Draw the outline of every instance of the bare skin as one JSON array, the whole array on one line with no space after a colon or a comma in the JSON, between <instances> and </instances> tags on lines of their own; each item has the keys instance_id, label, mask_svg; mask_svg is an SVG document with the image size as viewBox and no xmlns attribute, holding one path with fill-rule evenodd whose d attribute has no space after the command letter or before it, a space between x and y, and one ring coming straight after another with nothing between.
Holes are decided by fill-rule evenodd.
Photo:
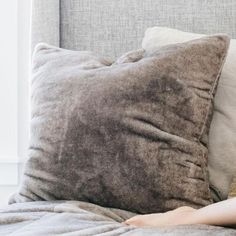
<instances>
[{"instance_id":1,"label":"bare skin","mask_svg":"<svg viewBox=\"0 0 236 236\"><path fill-rule=\"evenodd\" d=\"M227 200L209 205L200 209L196 209L186 206L178 208L174 210L163 213L159 213L143 215L138 215L131 218L124 222L126 224L135 226L140 227L158 227L175 225L198 224L202 224L222 226L236 225L236 198L232 198Z\"/></svg>"}]
</instances>

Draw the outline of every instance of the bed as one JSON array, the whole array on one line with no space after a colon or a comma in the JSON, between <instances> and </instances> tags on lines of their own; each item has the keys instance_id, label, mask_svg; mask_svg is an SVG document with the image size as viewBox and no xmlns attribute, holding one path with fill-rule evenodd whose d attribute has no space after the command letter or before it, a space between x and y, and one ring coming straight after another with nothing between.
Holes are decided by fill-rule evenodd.
<instances>
[{"instance_id":1,"label":"bed","mask_svg":"<svg viewBox=\"0 0 236 236\"><path fill-rule=\"evenodd\" d=\"M37 43L42 42L68 49L79 50L91 50L113 58L121 55L125 52L139 48L146 28L156 25L161 26L166 26L192 32L210 34L220 32L226 33L232 37L236 38L236 2L232 0L216 0L212 1L200 0L182 0L178 1L172 0L92 0L33 0L32 9L32 49ZM125 225L123 221L135 215L135 213L117 209L103 207L90 203L75 201L63 200L59 201L38 201L12 204L0 210L0 235L24 236L51 235L127 235L220 235L236 235L236 229L202 225L197 225L156 228L138 228Z\"/></svg>"},{"instance_id":2,"label":"bed","mask_svg":"<svg viewBox=\"0 0 236 236\"><path fill-rule=\"evenodd\" d=\"M38 236L43 235L47 236L54 235L66 235L71 236L86 235L107 235L111 236L124 235L132 235L136 236L147 235L153 235L157 236L162 235L173 235L177 236L186 235L212 235L217 236L232 235L236 235L236 231L233 229L203 225L166 227L162 228L138 228L124 225L122 222L126 219L134 215L133 213L117 209L111 209L105 208L89 203L74 201L67 201L47 202L34 202L15 204L1 211L0 218L0 235L23 236Z\"/></svg>"}]
</instances>

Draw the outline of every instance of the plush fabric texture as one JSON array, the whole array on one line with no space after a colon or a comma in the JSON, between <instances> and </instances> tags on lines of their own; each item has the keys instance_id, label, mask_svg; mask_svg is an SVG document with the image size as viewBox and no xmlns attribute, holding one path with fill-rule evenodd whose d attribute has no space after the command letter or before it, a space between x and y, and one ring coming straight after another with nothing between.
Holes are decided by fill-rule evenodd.
<instances>
[{"instance_id":1,"label":"plush fabric texture","mask_svg":"<svg viewBox=\"0 0 236 236\"><path fill-rule=\"evenodd\" d=\"M15 204L11 205L4 209L0 209L0 236L51 236L55 235L64 236L104 236L147 236L159 236L163 235L168 236L184 236L182 235L207 236L211 235L218 236L232 236L236 235L236 231L232 228L227 228L205 225L192 225L174 226L158 228L144 228L128 226L123 223L125 220L135 215L134 213L117 209L107 208L102 207L89 203L74 201L50 201L45 202L32 202Z\"/></svg>"},{"instance_id":2,"label":"plush fabric texture","mask_svg":"<svg viewBox=\"0 0 236 236\"><path fill-rule=\"evenodd\" d=\"M202 207L212 202L209 189L207 166L208 147L207 149L208 134L212 113L212 101L221 69L225 59L230 38L223 35L219 35L162 48L150 53L140 50L126 54L113 64L105 58L97 56L90 52L71 51L41 44L36 49L33 61L31 138L29 153L29 160L26 165L22 186L19 193L11 199L11 203L16 202L63 199L79 200L95 203L102 206L118 208L140 213L161 212L183 206Z\"/></svg>"},{"instance_id":3,"label":"plush fabric texture","mask_svg":"<svg viewBox=\"0 0 236 236\"><path fill-rule=\"evenodd\" d=\"M116 58L131 50L139 48L141 44L145 30L153 25L164 26L197 33L212 34L221 32L229 35L233 38L236 38L236 0L141 0L44 0L32 0L33 9L32 18L32 44L33 50L37 43L43 42L64 48L74 50L90 50L102 55L107 55Z\"/></svg>"},{"instance_id":4,"label":"plush fabric texture","mask_svg":"<svg viewBox=\"0 0 236 236\"><path fill-rule=\"evenodd\" d=\"M214 112L209 135L209 173L212 193L216 202L227 198L231 182L236 174L236 99L236 39L231 39L229 50L222 72L222 75L218 87L214 101ZM148 28L146 32L142 45L144 49L150 52L161 46L165 46L168 44L182 43L186 41L203 37L205 35L202 35L184 32L174 29L159 27Z\"/></svg>"}]
</instances>

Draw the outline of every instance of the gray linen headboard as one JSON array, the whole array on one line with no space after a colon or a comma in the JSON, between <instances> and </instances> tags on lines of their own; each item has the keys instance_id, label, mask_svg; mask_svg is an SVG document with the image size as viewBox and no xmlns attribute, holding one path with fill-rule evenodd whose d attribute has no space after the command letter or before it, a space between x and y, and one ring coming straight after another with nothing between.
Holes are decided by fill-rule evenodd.
<instances>
[{"instance_id":1,"label":"gray linen headboard","mask_svg":"<svg viewBox=\"0 0 236 236\"><path fill-rule=\"evenodd\" d=\"M146 28L156 25L161 26L166 26L188 31L199 33L218 33L220 32L229 34L231 37L236 38L236 0L33 0L32 13L32 48L39 42L46 42L53 45L69 49L86 50L90 50L113 57L128 51L136 49L141 47L141 41Z\"/></svg>"}]
</instances>

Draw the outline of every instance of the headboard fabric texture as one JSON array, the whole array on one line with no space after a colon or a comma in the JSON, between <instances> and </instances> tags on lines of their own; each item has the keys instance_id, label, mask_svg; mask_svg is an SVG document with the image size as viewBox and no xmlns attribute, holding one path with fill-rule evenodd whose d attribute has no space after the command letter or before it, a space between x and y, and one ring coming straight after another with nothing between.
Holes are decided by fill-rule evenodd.
<instances>
[{"instance_id":1,"label":"headboard fabric texture","mask_svg":"<svg viewBox=\"0 0 236 236\"><path fill-rule=\"evenodd\" d=\"M165 26L191 32L208 34L217 33L226 33L233 38L236 38L236 0L141 0L33 0L32 39L32 49L38 42L43 42L69 49L80 50L89 50L100 53L105 56L116 57L130 50L134 50L141 47L141 41L146 28L154 26Z\"/></svg>"}]
</instances>

